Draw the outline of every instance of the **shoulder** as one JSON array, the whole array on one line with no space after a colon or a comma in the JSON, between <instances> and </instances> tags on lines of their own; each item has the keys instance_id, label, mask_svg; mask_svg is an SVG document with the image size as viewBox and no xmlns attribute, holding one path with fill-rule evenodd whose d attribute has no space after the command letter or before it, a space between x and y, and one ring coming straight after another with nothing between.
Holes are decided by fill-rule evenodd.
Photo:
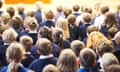
<instances>
[{"instance_id":1,"label":"shoulder","mask_svg":"<svg viewBox=\"0 0 120 72\"><path fill-rule=\"evenodd\" d=\"M3 67L0 72L7 72L7 68L9 67L5 66L7 67Z\"/></svg>"}]
</instances>

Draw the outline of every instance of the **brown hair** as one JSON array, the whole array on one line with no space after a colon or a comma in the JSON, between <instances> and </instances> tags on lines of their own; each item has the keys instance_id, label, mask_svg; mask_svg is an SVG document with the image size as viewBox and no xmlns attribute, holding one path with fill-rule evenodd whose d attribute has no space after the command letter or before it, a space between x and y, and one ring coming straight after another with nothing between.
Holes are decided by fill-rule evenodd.
<instances>
[{"instance_id":1,"label":"brown hair","mask_svg":"<svg viewBox=\"0 0 120 72\"><path fill-rule=\"evenodd\" d=\"M15 14L15 9L13 7L9 7L8 6L7 11L10 15L11 19Z\"/></svg>"},{"instance_id":2,"label":"brown hair","mask_svg":"<svg viewBox=\"0 0 120 72\"><path fill-rule=\"evenodd\" d=\"M83 12L87 13L92 14L92 8L88 6L84 6L86 7L83 7Z\"/></svg>"},{"instance_id":3,"label":"brown hair","mask_svg":"<svg viewBox=\"0 0 120 72\"><path fill-rule=\"evenodd\" d=\"M73 11L79 11L80 7L78 4L74 4L76 5L73 5Z\"/></svg>"},{"instance_id":4,"label":"brown hair","mask_svg":"<svg viewBox=\"0 0 120 72\"><path fill-rule=\"evenodd\" d=\"M77 18L73 15L69 15L67 19L68 19L68 24L70 24L75 25L76 19Z\"/></svg>"},{"instance_id":5,"label":"brown hair","mask_svg":"<svg viewBox=\"0 0 120 72\"><path fill-rule=\"evenodd\" d=\"M63 9L62 5L58 5L60 6L57 6L57 10L58 12L62 12L63 10Z\"/></svg>"},{"instance_id":6,"label":"brown hair","mask_svg":"<svg viewBox=\"0 0 120 72\"><path fill-rule=\"evenodd\" d=\"M80 59L80 65L86 68L88 68L92 67L96 59L96 55L94 51L92 49L88 48L85 48L81 50L80 53L79 57Z\"/></svg>"},{"instance_id":7,"label":"brown hair","mask_svg":"<svg viewBox=\"0 0 120 72\"><path fill-rule=\"evenodd\" d=\"M48 10L46 10L45 15L46 19L53 19L54 18L54 14L52 10L50 9Z\"/></svg>"},{"instance_id":8,"label":"brown hair","mask_svg":"<svg viewBox=\"0 0 120 72\"><path fill-rule=\"evenodd\" d=\"M29 21L30 21L28 25L31 30L37 30L38 26L37 20L35 18L31 17Z\"/></svg>"},{"instance_id":9,"label":"brown hair","mask_svg":"<svg viewBox=\"0 0 120 72\"><path fill-rule=\"evenodd\" d=\"M120 8L120 2L117 6L117 9L119 12Z\"/></svg>"},{"instance_id":10,"label":"brown hair","mask_svg":"<svg viewBox=\"0 0 120 72\"><path fill-rule=\"evenodd\" d=\"M115 64L108 66L108 68L106 70L106 72L120 72L120 65L116 64Z\"/></svg>"},{"instance_id":11,"label":"brown hair","mask_svg":"<svg viewBox=\"0 0 120 72\"><path fill-rule=\"evenodd\" d=\"M40 40L39 38L36 44L37 47L39 52L40 52L41 55L49 55L51 53L52 49L52 45L50 41L48 39L44 38L40 38Z\"/></svg>"},{"instance_id":12,"label":"brown hair","mask_svg":"<svg viewBox=\"0 0 120 72\"><path fill-rule=\"evenodd\" d=\"M3 1L1 0L0 0L0 7L1 9L3 5Z\"/></svg>"},{"instance_id":13,"label":"brown hair","mask_svg":"<svg viewBox=\"0 0 120 72\"><path fill-rule=\"evenodd\" d=\"M58 68L55 66L51 64L48 65L44 67L42 72L60 72Z\"/></svg>"},{"instance_id":14,"label":"brown hair","mask_svg":"<svg viewBox=\"0 0 120 72\"><path fill-rule=\"evenodd\" d=\"M72 12L72 9L67 7L66 6L63 10L63 12L65 16L66 19Z\"/></svg>"},{"instance_id":15,"label":"brown hair","mask_svg":"<svg viewBox=\"0 0 120 72\"><path fill-rule=\"evenodd\" d=\"M117 27L113 27L109 29L108 32L108 36L110 36L110 38L114 38L115 34L119 31Z\"/></svg>"},{"instance_id":16,"label":"brown hair","mask_svg":"<svg viewBox=\"0 0 120 72\"><path fill-rule=\"evenodd\" d=\"M109 7L106 5L101 5L100 8L101 13L104 14L108 12L109 11Z\"/></svg>"},{"instance_id":17,"label":"brown hair","mask_svg":"<svg viewBox=\"0 0 120 72\"><path fill-rule=\"evenodd\" d=\"M34 13L36 13L32 10L31 10L27 11L26 17L27 16L34 17Z\"/></svg>"},{"instance_id":18,"label":"brown hair","mask_svg":"<svg viewBox=\"0 0 120 72\"><path fill-rule=\"evenodd\" d=\"M76 72L77 70L77 66L78 68L77 63L77 62L75 54L71 49L64 49L61 53L59 57L57 62L57 66L60 71L61 72Z\"/></svg>"},{"instance_id":19,"label":"brown hair","mask_svg":"<svg viewBox=\"0 0 120 72\"><path fill-rule=\"evenodd\" d=\"M29 36L21 36L20 38L20 42L24 47L26 51L27 52L31 50L33 43L33 41L31 37Z\"/></svg>"},{"instance_id":20,"label":"brown hair","mask_svg":"<svg viewBox=\"0 0 120 72\"><path fill-rule=\"evenodd\" d=\"M82 17L83 21L89 23L91 20L91 15L88 13L82 13Z\"/></svg>"},{"instance_id":21,"label":"brown hair","mask_svg":"<svg viewBox=\"0 0 120 72\"><path fill-rule=\"evenodd\" d=\"M72 49L75 53L78 58L80 52L85 46L83 42L78 40L75 40L71 42L71 47Z\"/></svg>"},{"instance_id":22,"label":"brown hair","mask_svg":"<svg viewBox=\"0 0 120 72\"><path fill-rule=\"evenodd\" d=\"M103 41L99 41L97 45L96 49L99 55L102 57L102 55L105 53L109 53L107 52L112 53L114 51L114 47L112 42L108 40L101 40Z\"/></svg>"},{"instance_id":23,"label":"brown hair","mask_svg":"<svg viewBox=\"0 0 120 72\"><path fill-rule=\"evenodd\" d=\"M87 30L88 35L89 34L94 31L99 31L98 27L94 25L90 25L89 27L88 25L86 32Z\"/></svg>"}]
</instances>

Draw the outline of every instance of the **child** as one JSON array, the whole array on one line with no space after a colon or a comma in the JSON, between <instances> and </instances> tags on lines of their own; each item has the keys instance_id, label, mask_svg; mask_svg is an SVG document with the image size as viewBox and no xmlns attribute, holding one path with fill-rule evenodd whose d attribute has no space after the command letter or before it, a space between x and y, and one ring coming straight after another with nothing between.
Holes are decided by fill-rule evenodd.
<instances>
[{"instance_id":1,"label":"child","mask_svg":"<svg viewBox=\"0 0 120 72\"><path fill-rule=\"evenodd\" d=\"M15 42L11 43L11 45L7 48L6 55L7 59L9 63L9 65L5 67L0 71L2 72L28 72L28 69L23 67L21 63L20 62L24 57L24 51L25 51L21 44L17 43L18 42Z\"/></svg>"},{"instance_id":2,"label":"child","mask_svg":"<svg viewBox=\"0 0 120 72\"><path fill-rule=\"evenodd\" d=\"M64 7L63 11L64 15L64 18L66 18L72 13L72 9L68 7Z\"/></svg>"},{"instance_id":3,"label":"child","mask_svg":"<svg viewBox=\"0 0 120 72\"><path fill-rule=\"evenodd\" d=\"M31 52L30 52L33 45L33 41L31 37L27 36L24 36L20 37L20 42L23 46L25 49L25 55L24 53L25 59L22 60L22 64L26 67L28 67L33 60L35 59L34 56L32 56Z\"/></svg>"},{"instance_id":4,"label":"child","mask_svg":"<svg viewBox=\"0 0 120 72\"><path fill-rule=\"evenodd\" d=\"M15 14L15 10L14 7L11 7L11 6L7 8L7 12L9 13L11 19Z\"/></svg>"},{"instance_id":5,"label":"child","mask_svg":"<svg viewBox=\"0 0 120 72\"><path fill-rule=\"evenodd\" d=\"M94 51L92 49L88 48L85 48L81 50L80 53L79 57L80 59L80 67L77 72L91 72L91 69L90 69L93 65L94 64L96 59L96 55Z\"/></svg>"},{"instance_id":6,"label":"child","mask_svg":"<svg viewBox=\"0 0 120 72\"><path fill-rule=\"evenodd\" d=\"M107 72L119 72L120 70L120 65L116 64L115 64L108 66L108 67L106 71Z\"/></svg>"},{"instance_id":7,"label":"child","mask_svg":"<svg viewBox=\"0 0 120 72\"><path fill-rule=\"evenodd\" d=\"M38 49L38 53L39 51L40 55L39 59L34 60L29 66L29 68L35 71L36 72L42 72L43 68L47 65L49 64L53 64L56 65L57 59L51 54L52 48L52 44L48 39L44 38L40 38L40 40L39 38L36 44L36 45Z\"/></svg>"},{"instance_id":8,"label":"child","mask_svg":"<svg viewBox=\"0 0 120 72\"><path fill-rule=\"evenodd\" d=\"M74 4L76 5L73 5L72 9L73 7L73 14L76 18L80 15L79 11L80 7L79 4Z\"/></svg>"},{"instance_id":9,"label":"child","mask_svg":"<svg viewBox=\"0 0 120 72\"><path fill-rule=\"evenodd\" d=\"M42 72L61 72L59 70L55 65L50 64L46 66L45 66Z\"/></svg>"},{"instance_id":10,"label":"child","mask_svg":"<svg viewBox=\"0 0 120 72\"><path fill-rule=\"evenodd\" d=\"M78 67L76 57L74 52L70 49L64 49L61 53L59 57L57 62L57 66L60 71L61 72L76 72Z\"/></svg>"}]
</instances>

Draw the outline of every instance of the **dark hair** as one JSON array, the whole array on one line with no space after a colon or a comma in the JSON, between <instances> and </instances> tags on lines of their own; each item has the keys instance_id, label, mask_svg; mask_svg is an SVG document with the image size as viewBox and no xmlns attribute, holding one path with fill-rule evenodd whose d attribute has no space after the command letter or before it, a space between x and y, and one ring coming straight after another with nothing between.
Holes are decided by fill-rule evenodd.
<instances>
[{"instance_id":1,"label":"dark hair","mask_svg":"<svg viewBox=\"0 0 120 72\"><path fill-rule=\"evenodd\" d=\"M40 53L40 54L45 55L49 55L51 53L52 49L52 44L48 39L44 38L40 38L40 40L39 38L36 44L37 47Z\"/></svg>"},{"instance_id":2,"label":"dark hair","mask_svg":"<svg viewBox=\"0 0 120 72\"><path fill-rule=\"evenodd\" d=\"M0 0L0 7L1 9L3 5L3 1L1 0Z\"/></svg>"},{"instance_id":3,"label":"dark hair","mask_svg":"<svg viewBox=\"0 0 120 72\"><path fill-rule=\"evenodd\" d=\"M89 34L94 31L99 31L98 27L94 25L90 25L89 27L88 25L86 32L87 30L88 35Z\"/></svg>"},{"instance_id":4,"label":"dark hair","mask_svg":"<svg viewBox=\"0 0 120 72\"><path fill-rule=\"evenodd\" d=\"M69 15L68 18L68 24L70 24L75 25L76 19L77 18L73 15Z\"/></svg>"},{"instance_id":5,"label":"dark hair","mask_svg":"<svg viewBox=\"0 0 120 72\"><path fill-rule=\"evenodd\" d=\"M11 19L15 14L15 9L13 7L9 7L8 6L7 11L10 15Z\"/></svg>"},{"instance_id":6,"label":"dark hair","mask_svg":"<svg viewBox=\"0 0 120 72\"><path fill-rule=\"evenodd\" d=\"M60 5L61 6L57 6L57 10L58 12L62 12L63 11L63 7Z\"/></svg>"},{"instance_id":7,"label":"dark hair","mask_svg":"<svg viewBox=\"0 0 120 72\"><path fill-rule=\"evenodd\" d=\"M85 7L83 7L83 12L90 13L91 15L92 11L92 8L87 6Z\"/></svg>"},{"instance_id":8,"label":"dark hair","mask_svg":"<svg viewBox=\"0 0 120 72\"><path fill-rule=\"evenodd\" d=\"M108 35L112 38L114 38L115 34L119 31L117 27L113 27L109 29L108 30Z\"/></svg>"},{"instance_id":9,"label":"dark hair","mask_svg":"<svg viewBox=\"0 0 120 72\"><path fill-rule=\"evenodd\" d=\"M83 17L82 18L84 21L85 22L89 23L91 20L91 15L88 13L83 13Z\"/></svg>"},{"instance_id":10,"label":"dark hair","mask_svg":"<svg viewBox=\"0 0 120 72\"><path fill-rule=\"evenodd\" d=\"M72 12L72 9L66 7L66 8L63 9L63 13L64 13L66 19Z\"/></svg>"},{"instance_id":11,"label":"dark hair","mask_svg":"<svg viewBox=\"0 0 120 72\"><path fill-rule=\"evenodd\" d=\"M53 19L54 18L54 14L52 10L49 10L45 12L45 15L46 19Z\"/></svg>"},{"instance_id":12,"label":"dark hair","mask_svg":"<svg viewBox=\"0 0 120 72\"><path fill-rule=\"evenodd\" d=\"M78 4L74 4L76 5L73 5L73 11L79 11L80 7Z\"/></svg>"},{"instance_id":13,"label":"dark hair","mask_svg":"<svg viewBox=\"0 0 120 72\"><path fill-rule=\"evenodd\" d=\"M39 31L39 35L43 38L47 38L48 40L52 41L52 31L49 27L45 26L43 27L41 27Z\"/></svg>"},{"instance_id":14,"label":"dark hair","mask_svg":"<svg viewBox=\"0 0 120 72\"><path fill-rule=\"evenodd\" d=\"M114 47L112 42L108 40L101 40L103 41L99 41L96 48L100 56L101 56L105 53L109 53L107 52L112 53L114 51Z\"/></svg>"},{"instance_id":15,"label":"dark hair","mask_svg":"<svg viewBox=\"0 0 120 72\"><path fill-rule=\"evenodd\" d=\"M104 14L108 12L109 11L109 7L106 5L102 5L100 8L102 14Z\"/></svg>"}]
</instances>

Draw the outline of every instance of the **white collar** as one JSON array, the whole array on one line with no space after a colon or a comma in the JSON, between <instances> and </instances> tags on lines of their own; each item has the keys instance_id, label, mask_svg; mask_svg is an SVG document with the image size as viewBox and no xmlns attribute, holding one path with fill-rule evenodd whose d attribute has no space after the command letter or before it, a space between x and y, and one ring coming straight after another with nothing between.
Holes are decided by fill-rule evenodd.
<instances>
[{"instance_id":1,"label":"white collar","mask_svg":"<svg viewBox=\"0 0 120 72\"><path fill-rule=\"evenodd\" d=\"M39 59L45 59L53 57L53 55L51 54L47 55L40 55Z\"/></svg>"}]
</instances>

